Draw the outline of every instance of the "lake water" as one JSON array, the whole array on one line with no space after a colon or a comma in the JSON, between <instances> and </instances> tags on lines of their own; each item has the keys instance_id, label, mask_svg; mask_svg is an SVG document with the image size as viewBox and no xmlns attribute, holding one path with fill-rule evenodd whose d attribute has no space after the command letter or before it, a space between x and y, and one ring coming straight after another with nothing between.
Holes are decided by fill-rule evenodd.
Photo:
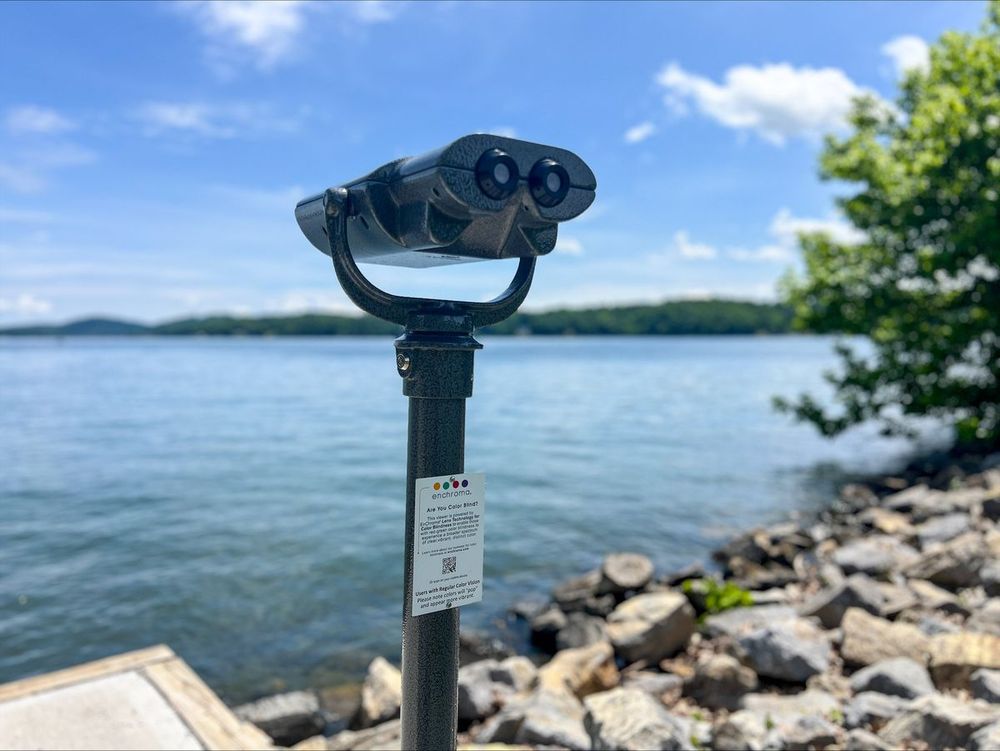
<instances>
[{"instance_id":1,"label":"lake water","mask_svg":"<svg viewBox=\"0 0 1000 751\"><path fill-rule=\"evenodd\" d=\"M286 687L321 686L357 678L375 653L399 659L406 409L390 339L0 339L0 682L160 642L169 644L230 702ZM833 364L830 339L809 337L488 339L477 357L475 394L468 406L466 469L488 475L484 602L463 609L463 624L488 629L512 601L593 566L610 550L639 550L665 570L701 558L734 531L822 505L846 473L882 469L899 460L904 447L861 430L831 443L770 409L772 395L822 389L821 369Z\"/></svg>"}]
</instances>

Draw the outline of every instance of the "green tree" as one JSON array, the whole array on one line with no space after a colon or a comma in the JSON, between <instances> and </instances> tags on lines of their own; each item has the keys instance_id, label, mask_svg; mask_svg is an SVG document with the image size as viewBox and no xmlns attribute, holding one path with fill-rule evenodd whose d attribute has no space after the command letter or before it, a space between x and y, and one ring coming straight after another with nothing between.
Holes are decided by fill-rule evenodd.
<instances>
[{"instance_id":1,"label":"green tree","mask_svg":"<svg viewBox=\"0 0 1000 751\"><path fill-rule=\"evenodd\" d=\"M800 236L805 273L790 273L783 281L783 290L794 311L796 325L813 331L866 336L872 346L859 348L844 340L837 345L841 368L825 375L836 391L836 406L830 411L806 394L793 403L779 398L776 403L830 436L869 419L880 423L885 434L912 435L913 417L943 417L955 426L958 443L1000 446L1000 145L1000 0L992 0L980 34L946 33L930 48L930 68L907 73L895 108L868 97L856 102L846 138L827 137L820 163L823 178L851 182L852 194L838 200L845 216L867 238L859 244L838 243L820 233Z\"/></svg>"}]
</instances>

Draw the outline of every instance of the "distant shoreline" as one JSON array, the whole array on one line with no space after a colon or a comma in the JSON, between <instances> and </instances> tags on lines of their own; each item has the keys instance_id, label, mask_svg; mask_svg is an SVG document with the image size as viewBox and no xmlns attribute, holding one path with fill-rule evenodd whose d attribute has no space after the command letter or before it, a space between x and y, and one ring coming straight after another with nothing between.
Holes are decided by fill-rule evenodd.
<instances>
[{"instance_id":1,"label":"distant shoreline","mask_svg":"<svg viewBox=\"0 0 1000 751\"><path fill-rule=\"evenodd\" d=\"M536 313L520 313L498 325L480 329L485 334L535 336L632 336L789 334L794 332L792 310L783 304L722 300L671 301L653 305L558 310ZM367 316L305 314L292 316L239 317L223 316L192 318L150 325L109 318L90 318L62 324L11 327L0 329L0 336L240 336L357 336L398 334L401 327Z\"/></svg>"}]
</instances>

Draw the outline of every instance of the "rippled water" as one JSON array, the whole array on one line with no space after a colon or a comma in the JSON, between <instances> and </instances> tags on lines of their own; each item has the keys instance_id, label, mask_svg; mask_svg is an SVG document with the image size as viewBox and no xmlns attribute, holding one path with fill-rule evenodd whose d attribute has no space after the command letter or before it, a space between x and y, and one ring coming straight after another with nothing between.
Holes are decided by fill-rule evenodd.
<instances>
[{"instance_id":1,"label":"rippled water","mask_svg":"<svg viewBox=\"0 0 1000 751\"><path fill-rule=\"evenodd\" d=\"M356 677L376 652L398 658L406 408L388 339L128 339L0 340L0 682L159 642L168 643L231 702L284 686L324 685ZM467 470L488 473L485 600L463 611L463 624L487 627L512 600L596 564L604 552L623 548L647 553L662 569L702 558L727 533L824 502L844 472L876 469L898 459L903 448L860 431L831 444L770 410L771 395L821 388L820 370L833 362L827 338L487 339L476 363L476 392L468 408Z\"/></svg>"}]
</instances>

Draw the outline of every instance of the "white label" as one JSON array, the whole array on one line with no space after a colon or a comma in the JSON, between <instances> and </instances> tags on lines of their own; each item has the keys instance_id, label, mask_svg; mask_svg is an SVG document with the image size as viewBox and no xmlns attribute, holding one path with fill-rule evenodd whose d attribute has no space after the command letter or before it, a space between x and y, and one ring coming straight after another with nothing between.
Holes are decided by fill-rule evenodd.
<instances>
[{"instance_id":1,"label":"white label","mask_svg":"<svg viewBox=\"0 0 1000 751\"><path fill-rule=\"evenodd\" d=\"M415 485L416 511L414 525L413 574L411 615L418 616L482 601L485 494L485 474L462 474L417 479Z\"/></svg>"}]
</instances>

